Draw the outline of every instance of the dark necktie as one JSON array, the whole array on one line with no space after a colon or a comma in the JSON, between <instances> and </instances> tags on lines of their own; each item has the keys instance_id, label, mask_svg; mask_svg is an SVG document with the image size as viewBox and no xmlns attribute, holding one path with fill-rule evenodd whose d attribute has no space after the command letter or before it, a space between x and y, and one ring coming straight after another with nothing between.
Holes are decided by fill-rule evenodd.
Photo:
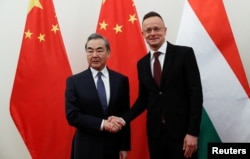
<instances>
[{"instance_id":1,"label":"dark necktie","mask_svg":"<svg viewBox=\"0 0 250 159\"><path fill-rule=\"evenodd\" d=\"M101 103L102 106L105 114L106 114L107 108L107 101L105 87L103 81L101 77L102 76L102 72L98 72L97 77L98 75L97 85L97 89L98 93Z\"/></svg>"},{"instance_id":2,"label":"dark necktie","mask_svg":"<svg viewBox=\"0 0 250 159\"><path fill-rule=\"evenodd\" d=\"M153 71L154 78L158 86L160 86L161 76L161 66L158 58L160 54L160 52L155 52L154 55L154 60L153 69L154 73Z\"/></svg>"}]
</instances>

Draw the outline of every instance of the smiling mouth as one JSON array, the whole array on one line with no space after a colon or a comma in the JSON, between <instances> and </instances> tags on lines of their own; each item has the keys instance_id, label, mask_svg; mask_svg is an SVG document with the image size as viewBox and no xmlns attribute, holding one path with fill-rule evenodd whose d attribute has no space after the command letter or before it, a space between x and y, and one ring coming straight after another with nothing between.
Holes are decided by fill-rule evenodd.
<instances>
[{"instance_id":1,"label":"smiling mouth","mask_svg":"<svg viewBox=\"0 0 250 159\"><path fill-rule=\"evenodd\" d=\"M150 40L153 41L158 40L158 38L156 37L151 37Z\"/></svg>"},{"instance_id":2,"label":"smiling mouth","mask_svg":"<svg viewBox=\"0 0 250 159\"><path fill-rule=\"evenodd\" d=\"M155 42L159 39L150 39L151 42Z\"/></svg>"}]
</instances>

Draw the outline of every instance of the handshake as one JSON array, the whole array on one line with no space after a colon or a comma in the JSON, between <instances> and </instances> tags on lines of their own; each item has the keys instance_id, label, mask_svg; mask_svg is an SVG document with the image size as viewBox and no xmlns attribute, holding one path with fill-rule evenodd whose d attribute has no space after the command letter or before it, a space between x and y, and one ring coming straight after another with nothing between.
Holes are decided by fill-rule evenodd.
<instances>
[{"instance_id":1,"label":"handshake","mask_svg":"<svg viewBox=\"0 0 250 159\"><path fill-rule=\"evenodd\" d=\"M121 130L124 125L125 127L126 123L121 117L113 116L109 116L107 120L104 120L103 127L104 130L112 133L115 133Z\"/></svg>"}]
</instances>

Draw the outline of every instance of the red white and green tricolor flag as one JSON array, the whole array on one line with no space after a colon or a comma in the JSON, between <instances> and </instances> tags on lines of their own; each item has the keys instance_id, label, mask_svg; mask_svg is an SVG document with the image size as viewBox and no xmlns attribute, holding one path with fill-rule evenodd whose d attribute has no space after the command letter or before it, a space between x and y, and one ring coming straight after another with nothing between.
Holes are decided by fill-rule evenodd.
<instances>
[{"instance_id":1,"label":"red white and green tricolor flag","mask_svg":"<svg viewBox=\"0 0 250 159\"><path fill-rule=\"evenodd\" d=\"M66 159L70 158L71 144L73 132L74 131L67 123L65 115L64 96L66 77L72 74L66 53L52 0L30 0L29 5L26 23L23 36L19 59L18 62L10 102L10 113L31 155L32 159Z\"/></svg>"},{"instance_id":2,"label":"red white and green tricolor flag","mask_svg":"<svg viewBox=\"0 0 250 159\"><path fill-rule=\"evenodd\" d=\"M102 0L101 10L100 11L99 18L96 31L101 34L105 36L109 41L111 46L111 55L108 61L107 66L126 75L129 77L130 87L130 94L131 104L135 103L138 93L138 85L136 64L139 59L146 54L146 47L142 36L141 31L140 25L137 13L133 0ZM131 131L132 129L131 143L132 149L129 155L128 159L148 159L148 152L145 123L145 112L143 114L131 122Z\"/></svg>"},{"instance_id":3,"label":"red white and green tricolor flag","mask_svg":"<svg viewBox=\"0 0 250 159\"><path fill-rule=\"evenodd\" d=\"M250 118L250 89L244 69L228 18L224 5L222 0L187 0L185 5L177 39L177 44L192 46L194 49L197 59L201 75L204 96L203 111L201 129L201 133L199 141L199 156L203 159L207 158L207 142L250 142L250 128L249 124Z\"/></svg>"}]
</instances>

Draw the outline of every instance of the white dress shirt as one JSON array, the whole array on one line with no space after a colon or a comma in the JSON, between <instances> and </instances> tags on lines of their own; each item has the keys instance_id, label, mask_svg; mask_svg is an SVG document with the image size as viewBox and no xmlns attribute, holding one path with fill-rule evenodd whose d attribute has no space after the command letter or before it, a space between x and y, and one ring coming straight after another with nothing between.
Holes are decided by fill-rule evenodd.
<instances>
[{"instance_id":1,"label":"white dress shirt","mask_svg":"<svg viewBox=\"0 0 250 159\"><path fill-rule=\"evenodd\" d=\"M101 70L102 74L101 78L102 78L105 88L107 101L107 106L108 106L110 99L110 88L109 77L109 73L106 67L105 66L103 70ZM97 73L100 72L90 67L90 69L92 73L93 78L95 82L96 87L97 89L97 82L98 78ZM101 124L100 126L100 130L103 131L104 129L104 119L103 119Z\"/></svg>"},{"instance_id":2,"label":"white dress shirt","mask_svg":"<svg viewBox=\"0 0 250 159\"><path fill-rule=\"evenodd\" d=\"M161 53L158 58L159 58L159 61L161 66L161 70L162 70L164 62L165 56L166 56L167 42L166 42L156 51L154 51L150 49L149 51L150 53L150 62L152 75L153 77L153 70L154 56L153 54L156 52L161 52Z\"/></svg>"},{"instance_id":3,"label":"white dress shirt","mask_svg":"<svg viewBox=\"0 0 250 159\"><path fill-rule=\"evenodd\" d=\"M102 76L101 77L103 81L105 87L107 102L107 106L108 106L110 98L110 86L109 79L109 75L108 71L106 67L104 67L104 69L100 71L98 71L92 68L90 68L92 73L93 78L95 82L96 88L97 86L97 82L98 78L97 74L98 72L102 72Z\"/></svg>"}]
</instances>

